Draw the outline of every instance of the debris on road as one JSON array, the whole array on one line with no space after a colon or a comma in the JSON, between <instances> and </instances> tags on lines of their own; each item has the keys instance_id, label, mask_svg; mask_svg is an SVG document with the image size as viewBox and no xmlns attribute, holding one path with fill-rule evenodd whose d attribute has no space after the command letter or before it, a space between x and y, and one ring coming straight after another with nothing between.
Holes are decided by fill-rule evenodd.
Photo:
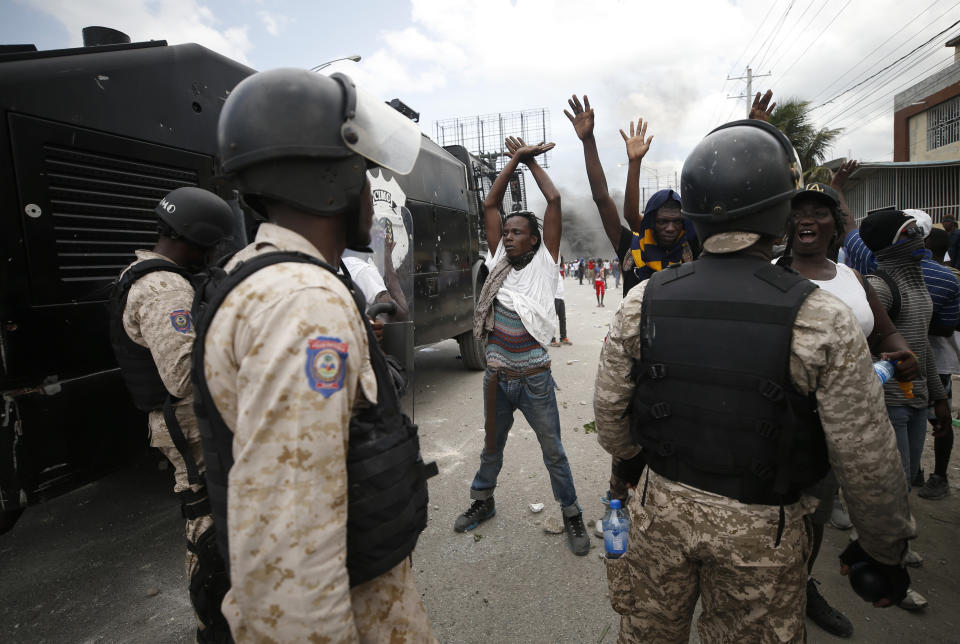
<instances>
[{"instance_id":1,"label":"debris on road","mask_svg":"<svg viewBox=\"0 0 960 644\"><path fill-rule=\"evenodd\" d=\"M482 535L478 533L474 533L473 536L475 542L479 542L483 537Z\"/></svg>"},{"instance_id":2,"label":"debris on road","mask_svg":"<svg viewBox=\"0 0 960 644\"><path fill-rule=\"evenodd\" d=\"M529 506L531 511L534 513L538 513L542 511L544 508L544 503L531 503Z\"/></svg>"},{"instance_id":3,"label":"debris on road","mask_svg":"<svg viewBox=\"0 0 960 644\"><path fill-rule=\"evenodd\" d=\"M597 433L596 422L597 421L593 420L583 425L585 433Z\"/></svg>"},{"instance_id":4,"label":"debris on road","mask_svg":"<svg viewBox=\"0 0 960 644\"><path fill-rule=\"evenodd\" d=\"M545 520L544 525L544 532L551 534L562 534L565 530L564 526L560 519L554 515Z\"/></svg>"}]
</instances>

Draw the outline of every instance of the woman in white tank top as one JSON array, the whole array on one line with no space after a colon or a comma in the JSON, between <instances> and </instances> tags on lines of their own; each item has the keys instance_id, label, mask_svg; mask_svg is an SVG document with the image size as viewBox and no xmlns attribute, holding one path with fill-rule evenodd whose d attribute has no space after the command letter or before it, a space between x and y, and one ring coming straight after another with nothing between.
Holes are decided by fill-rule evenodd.
<instances>
[{"instance_id":1,"label":"woman in white tank top","mask_svg":"<svg viewBox=\"0 0 960 644\"><path fill-rule=\"evenodd\" d=\"M835 191L831 187L815 183L809 185L793 199L791 215L787 225L787 244L784 256L775 263L789 266L845 303L852 311L859 322L873 354L887 354L891 359L898 360L898 376L912 379L920 369L905 340L897 331L879 299L854 269L834 262L829 257L841 243L844 228ZM839 611L828 604L811 576L807 586L807 614L818 624L833 634L849 637L853 631L852 623ZM836 480L831 473L819 484L807 492L820 497L820 505L809 524L812 534L812 550L807 569L811 574L823 537L824 525L830 518L838 487Z\"/></svg>"}]
</instances>

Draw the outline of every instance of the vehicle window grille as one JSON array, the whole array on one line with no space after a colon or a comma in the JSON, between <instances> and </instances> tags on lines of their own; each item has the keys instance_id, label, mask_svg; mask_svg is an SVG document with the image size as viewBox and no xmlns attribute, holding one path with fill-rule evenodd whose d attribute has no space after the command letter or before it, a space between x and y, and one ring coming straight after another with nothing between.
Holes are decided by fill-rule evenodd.
<instances>
[{"instance_id":1,"label":"vehicle window grille","mask_svg":"<svg viewBox=\"0 0 960 644\"><path fill-rule=\"evenodd\" d=\"M157 236L154 207L163 196L177 187L197 185L200 179L196 170L129 159L109 154L76 149L61 145L44 145L44 168L47 176L59 278L60 282L108 282L114 279L119 271L133 260L133 250L153 246Z\"/></svg>"}]
</instances>

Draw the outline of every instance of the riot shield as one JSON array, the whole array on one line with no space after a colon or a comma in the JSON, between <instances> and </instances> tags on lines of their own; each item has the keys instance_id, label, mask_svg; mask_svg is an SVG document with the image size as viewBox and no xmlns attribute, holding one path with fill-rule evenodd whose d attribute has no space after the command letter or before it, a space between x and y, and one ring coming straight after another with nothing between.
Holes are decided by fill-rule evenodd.
<instances>
[{"instance_id":1,"label":"riot shield","mask_svg":"<svg viewBox=\"0 0 960 644\"><path fill-rule=\"evenodd\" d=\"M391 175L382 169L374 169L368 172L372 191L374 212L370 246L373 253L344 252L344 262L366 299L368 309L384 322L382 348L386 354L395 358L403 368L408 384L405 392L412 392L414 368L414 324L412 317L414 306L413 271L413 223L411 213L405 206L405 195ZM395 309L385 311L377 302L384 302L395 305ZM403 398L412 405L412 393L407 393Z\"/></svg>"}]
</instances>

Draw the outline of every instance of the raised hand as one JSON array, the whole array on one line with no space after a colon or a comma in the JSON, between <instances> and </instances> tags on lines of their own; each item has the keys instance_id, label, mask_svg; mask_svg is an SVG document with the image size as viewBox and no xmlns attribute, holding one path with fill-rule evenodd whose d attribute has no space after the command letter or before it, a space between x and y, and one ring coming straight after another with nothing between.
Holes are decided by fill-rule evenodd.
<instances>
[{"instance_id":1,"label":"raised hand","mask_svg":"<svg viewBox=\"0 0 960 644\"><path fill-rule=\"evenodd\" d=\"M594 112L590 105L588 97L583 95L583 105L575 94L571 99L568 99L568 103L573 113L564 109L564 113L574 126L577 136L581 141L593 136L594 124Z\"/></svg>"},{"instance_id":2,"label":"raised hand","mask_svg":"<svg viewBox=\"0 0 960 644\"><path fill-rule=\"evenodd\" d=\"M761 96L761 92L757 92L750 110L749 118L769 122L771 116L776 106L776 102L770 103L773 94L772 90L768 90Z\"/></svg>"},{"instance_id":3,"label":"raised hand","mask_svg":"<svg viewBox=\"0 0 960 644\"><path fill-rule=\"evenodd\" d=\"M510 136L505 139L505 144L507 148L507 155L523 163L528 164L535 161L535 157L548 151L555 147L555 143L542 143L535 145L529 145L524 142L522 138Z\"/></svg>"},{"instance_id":4,"label":"raised hand","mask_svg":"<svg viewBox=\"0 0 960 644\"><path fill-rule=\"evenodd\" d=\"M652 134L648 139L646 136L648 122L644 122L642 118L638 118L635 130L633 121L630 122L629 131L629 136L620 128L620 133L626 144L627 154L629 162L642 160L642 159L648 151L651 143L654 138Z\"/></svg>"},{"instance_id":5,"label":"raised hand","mask_svg":"<svg viewBox=\"0 0 960 644\"><path fill-rule=\"evenodd\" d=\"M831 186L837 191L841 193L845 184L849 178L858 167L858 160L846 160L834 174L831 181Z\"/></svg>"}]
</instances>

